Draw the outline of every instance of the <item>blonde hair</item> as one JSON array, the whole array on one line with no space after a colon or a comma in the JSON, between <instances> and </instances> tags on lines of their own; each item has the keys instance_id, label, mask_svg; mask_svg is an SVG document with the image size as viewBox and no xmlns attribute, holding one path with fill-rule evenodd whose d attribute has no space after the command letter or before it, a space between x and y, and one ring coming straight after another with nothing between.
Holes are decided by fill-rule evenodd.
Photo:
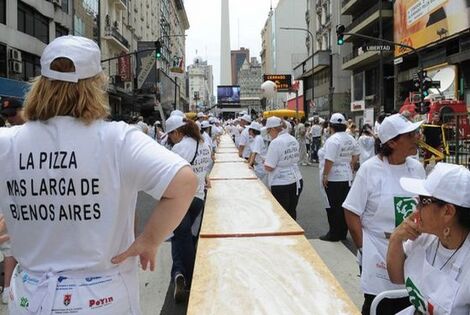
<instances>
[{"instance_id":1,"label":"blonde hair","mask_svg":"<svg viewBox=\"0 0 470 315\"><path fill-rule=\"evenodd\" d=\"M109 116L110 112L106 90L107 78L103 72L93 77L80 80L76 83L55 80L51 80L42 76L36 77L33 81L30 91L27 93L24 104L24 116L25 120L34 121L38 120L44 121L56 116L70 116L78 119L87 124L99 119L104 119ZM64 58L57 58L51 65L52 70L63 72L74 72L75 68L71 60Z\"/></svg>"}]
</instances>

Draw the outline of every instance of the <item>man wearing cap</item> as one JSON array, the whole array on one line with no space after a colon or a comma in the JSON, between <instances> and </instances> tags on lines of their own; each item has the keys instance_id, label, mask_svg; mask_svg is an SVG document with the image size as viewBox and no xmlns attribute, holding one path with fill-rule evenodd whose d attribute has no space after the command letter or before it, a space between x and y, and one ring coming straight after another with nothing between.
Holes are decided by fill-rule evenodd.
<instances>
[{"instance_id":1,"label":"man wearing cap","mask_svg":"<svg viewBox=\"0 0 470 315\"><path fill-rule=\"evenodd\" d=\"M272 140L269 145L264 164L268 177L267 181L273 195L276 199L294 220L296 219L296 209L301 192L303 188L303 180L298 166L299 158L299 144L295 138L284 129L283 121L277 117L269 117L266 123L266 128L269 135Z\"/></svg>"},{"instance_id":2,"label":"man wearing cap","mask_svg":"<svg viewBox=\"0 0 470 315\"><path fill-rule=\"evenodd\" d=\"M261 135L261 130L262 126L257 122L252 122L248 127L250 137L252 138L250 145L250 149L251 153L250 157L248 161L250 167L254 167L253 168L257 176L263 183L267 184L266 176L266 172L264 168L264 162L267 151L264 140Z\"/></svg>"},{"instance_id":3,"label":"man wearing cap","mask_svg":"<svg viewBox=\"0 0 470 315\"><path fill-rule=\"evenodd\" d=\"M359 148L356 140L345 132L347 122L344 116L339 113L334 113L330 119L330 129L331 135L327 140L324 146L325 160L322 177L324 186L329 200L330 207L327 211L329 230L327 234L320 237L321 240L334 242L346 239L347 233L347 227L344 216L342 204L348 194L353 176L353 166L357 163L359 152Z\"/></svg>"},{"instance_id":4,"label":"man wearing cap","mask_svg":"<svg viewBox=\"0 0 470 315\"><path fill-rule=\"evenodd\" d=\"M154 270L157 250L159 246L183 218L193 198L197 185L197 179L188 163L176 154L164 149L144 133L122 122L106 122L110 110L105 89L107 79L101 68L101 54L98 45L90 39L76 36L61 36L47 45L41 58L41 76L33 82L25 100L24 109L25 124L3 130L0 134L0 162L4 168L0 175L0 207L5 217L12 246L12 254L19 261L12 276L9 309L10 314L58 314L71 313L113 315L140 315L138 273L138 257L143 268ZM140 235L134 238L134 217L138 191L144 191L159 201Z\"/></svg>"},{"instance_id":5,"label":"man wearing cap","mask_svg":"<svg viewBox=\"0 0 470 315\"><path fill-rule=\"evenodd\" d=\"M423 166L411 157L416 153L418 136L417 132L422 122L413 123L400 114L395 114L384 119L380 126L378 136L381 143L378 154L368 160L359 168L349 193L343 204L348 227L357 249L357 259L360 266L362 265L361 284L365 298L362 310L363 314L369 314L371 305L374 298L383 291L399 289L404 289L404 285L396 285L391 282L387 273L386 254L390 235L401 222L414 211L417 203L413 194L403 189L400 185L400 179L406 177L422 179L426 176ZM409 302L407 298L388 299L380 303L377 314L394 314L409 306Z\"/></svg>"},{"instance_id":6,"label":"man wearing cap","mask_svg":"<svg viewBox=\"0 0 470 315\"><path fill-rule=\"evenodd\" d=\"M240 118L240 125L245 128L241 131L240 135L239 144L238 151L239 149L239 155L241 158L248 159L250 156L251 152L250 148L250 144L251 140L249 136L248 130L245 126L251 123L251 118L249 115L245 115Z\"/></svg>"},{"instance_id":7,"label":"man wearing cap","mask_svg":"<svg viewBox=\"0 0 470 315\"><path fill-rule=\"evenodd\" d=\"M3 118L11 125L21 125L24 123L24 119L22 115L22 104L18 99L14 98L7 97L3 97L1 100L1 106L0 113Z\"/></svg>"},{"instance_id":8,"label":"man wearing cap","mask_svg":"<svg viewBox=\"0 0 470 315\"><path fill-rule=\"evenodd\" d=\"M412 305L399 314L431 314L438 315L443 314L462 315L470 314L470 171L463 166L444 163L438 163L430 174L427 179L403 178L400 181L402 188L418 197L419 203L416 211L406 219L395 229L390 238L387 256L387 268L391 281L397 284L405 284Z\"/></svg>"}]
</instances>

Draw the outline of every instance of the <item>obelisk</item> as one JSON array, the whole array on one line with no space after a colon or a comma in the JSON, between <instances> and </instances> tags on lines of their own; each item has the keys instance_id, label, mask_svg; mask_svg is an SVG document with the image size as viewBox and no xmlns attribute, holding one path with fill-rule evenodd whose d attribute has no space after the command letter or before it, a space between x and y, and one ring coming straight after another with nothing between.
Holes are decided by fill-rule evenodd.
<instances>
[{"instance_id":1,"label":"obelisk","mask_svg":"<svg viewBox=\"0 0 470 315\"><path fill-rule=\"evenodd\" d=\"M221 0L221 34L220 67L220 85L232 85L231 78L232 78L231 71L230 33L229 7L229 0Z\"/></svg>"}]
</instances>

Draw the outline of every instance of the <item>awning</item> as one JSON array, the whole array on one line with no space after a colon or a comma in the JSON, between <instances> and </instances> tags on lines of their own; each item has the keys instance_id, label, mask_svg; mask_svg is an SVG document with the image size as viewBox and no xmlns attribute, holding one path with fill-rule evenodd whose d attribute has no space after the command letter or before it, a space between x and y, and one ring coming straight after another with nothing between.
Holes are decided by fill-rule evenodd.
<instances>
[{"instance_id":1,"label":"awning","mask_svg":"<svg viewBox=\"0 0 470 315\"><path fill-rule=\"evenodd\" d=\"M0 96L4 96L13 97L19 98L23 100L28 89L29 89L29 85L27 82L23 81L19 81L0 77Z\"/></svg>"}]
</instances>

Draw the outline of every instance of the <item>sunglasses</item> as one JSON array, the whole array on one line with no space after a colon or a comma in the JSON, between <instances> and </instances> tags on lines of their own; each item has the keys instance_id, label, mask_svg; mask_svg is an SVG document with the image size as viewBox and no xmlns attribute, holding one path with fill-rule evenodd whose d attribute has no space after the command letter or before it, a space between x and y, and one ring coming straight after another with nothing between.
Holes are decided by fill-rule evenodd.
<instances>
[{"instance_id":1,"label":"sunglasses","mask_svg":"<svg viewBox=\"0 0 470 315\"><path fill-rule=\"evenodd\" d=\"M425 206L435 203L442 205L446 204L446 202L436 198L427 196L419 196L419 201L418 206L422 207Z\"/></svg>"}]
</instances>

